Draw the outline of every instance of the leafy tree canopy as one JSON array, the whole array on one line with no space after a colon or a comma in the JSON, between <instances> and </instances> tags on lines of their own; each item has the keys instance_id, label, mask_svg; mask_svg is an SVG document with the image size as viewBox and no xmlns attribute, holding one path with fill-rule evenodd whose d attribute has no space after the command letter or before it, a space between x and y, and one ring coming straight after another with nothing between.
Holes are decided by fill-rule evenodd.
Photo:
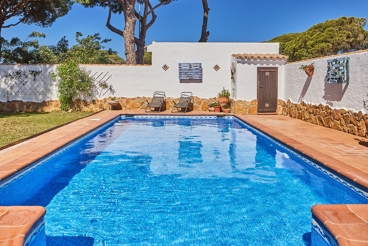
<instances>
[{"instance_id":1,"label":"leafy tree canopy","mask_svg":"<svg viewBox=\"0 0 368 246\"><path fill-rule=\"evenodd\" d=\"M280 52L281 54L285 54L285 48L287 43L292 40L296 38L299 34L300 33L291 33L289 34L285 34L281 36L276 37L268 41L269 42L278 42L280 45Z\"/></svg>"},{"instance_id":2,"label":"leafy tree canopy","mask_svg":"<svg viewBox=\"0 0 368 246\"><path fill-rule=\"evenodd\" d=\"M284 54L289 56L289 61L295 61L330 55L362 49L366 49L368 45L368 33L364 28L366 22L366 18L344 17L338 18L340 19L330 20L313 26L306 31L301 33L296 33L286 34L275 38L267 42L280 42L280 53Z\"/></svg>"},{"instance_id":3,"label":"leafy tree canopy","mask_svg":"<svg viewBox=\"0 0 368 246\"><path fill-rule=\"evenodd\" d=\"M0 0L0 10L2 14L0 16L0 28L8 28L12 26L18 25L20 23L30 24L34 24L39 25L44 27L49 26L59 17L63 16L68 13L74 1L70 0L49 0L45 1L25 0ZM10 24L5 24L5 22L14 17L18 18L16 21Z\"/></svg>"},{"instance_id":4,"label":"leafy tree canopy","mask_svg":"<svg viewBox=\"0 0 368 246\"><path fill-rule=\"evenodd\" d=\"M2 39L1 41L3 48L1 54L4 64L25 63L30 64L38 62L40 58L39 49L39 45L38 40L28 40L30 38L43 38L46 36L42 33L36 32L32 32L26 39L26 40L22 41L18 38L13 38L9 41Z\"/></svg>"},{"instance_id":5,"label":"leafy tree canopy","mask_svg":"<svg viewBox=\"0 0 368 246\"><path fill-rule=\"evenodd\" d=\"M42 33L34 32L29 35L25 41L22 41L18 38L14 38L9 41L2 39L3 48L2 52L3 62L5 64L13 64L17 63L26 64L38 64L42 63L47 64L52 64L61 63L67 60L72 60L78 63L91 64L121 64L125 63L124 59L118 56L117 53L111 50L104 50L104 46L102 44L111 41L107 39L101 40L100 34L89 35L85 38L81 38L83 35L79 32L76 33L76 38L77 44L69 49L68 40L64 37L55 45L45 46L47 45L40 46L37 39L31 40L27 40L30 38L43 38L46 36Z\"/></svg>"},{"instance_id":6,"label":"leafy tree canopy","mask_svg":"<svg viewBox=\"0 0 368 246\"><path fill-rule=\"evenodd\" d=\"M1 32L3 28L9 28L17 25L21 23L28 24L35 24L44 27L51 26L54 21L59 17L63 16L67 14L71 8L74 1L72 0L6 0L0 0L0 52L2 49L2 44L4 40L1 37Z\"/></svg>"},{"instance_id":7,"label":"leafy tree canopy","mask_svg":"<svg viewBox=\"0 0 368 246\"><path fill-rule=\"evenodd\" d=\"M144 51L144 64L152 64L152 53L150 52Z\"/></svg>"}]
</instances>

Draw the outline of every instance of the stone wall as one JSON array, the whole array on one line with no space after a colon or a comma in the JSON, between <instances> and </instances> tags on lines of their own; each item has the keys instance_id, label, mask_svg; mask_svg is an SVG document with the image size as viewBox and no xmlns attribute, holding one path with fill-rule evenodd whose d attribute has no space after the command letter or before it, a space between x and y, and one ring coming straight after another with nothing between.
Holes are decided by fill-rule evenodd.
<instances>
[{"instance_id":1,"label":"stone wall","mask_svg":"<svg viewBox=\"0 0 368 246\"><path fill-rule=\"evenodd\" d=\"M58 100L54 100L44 101L39 103L35 102L26 102L15 100L14 101L4 102L0 102L0 112L43 112L60 111L60 105ZM72 110L77 110L95 112L110 109L110 105L108 103L109 99L100 99L102 100L97 99L90 102L79 100L75 101L72 106ZM119 97L115 99L120 103L116 109L131 110L142 109L146 109L147 101L151 101L151 97L137 97L133 98ZM257 100L248 101L242 100L231 100L232 108L230 112L240 114L257 114ZM193 110L198 111L208 111L208 104L217 100L217 97L205 99L194 96ZM164 110L171 110L171 109L175 102L178 102L179 98L168 97L164 106Z\"/></svg>"},{"instance_id":2,"label":"stone wall","mask_svg":"<svg viewBox=\"0 0 368 246\"><path fill-rule=\"evenodd\" d=\"M355 112L351 110L339 109L332 109L330 106L321 104L317 105L308 104L303 102L296 104L289 100L286 102L282 101L279 105L281 110L281 114L287 116L302 120L307 122L341 131L358 136L363 137L368 137L368 136L365 124L365 120L368 119L368 114L363 114L360 110L359 112Z\"/></svg>"},{"instance_id":3,"label":"stone wall","mask_svg":"<svg viewBox=\"0 0 368 246\"><path fill-rule=\"evenodd\" d=\"M329 106L320 104L318 105L309 104L302 102L297 104L293 103L289 100L286 102L282 100L278 100L277 114L291 117L318 125L341 131L362 137L368 137L365 122L368 118L368 114L363 114L361 111L355 112L351 110L339 109L333 109ZM0 102L0 112L48 112L60 110L60 105L58 100L52 100L39 103L18 101ZM100 100L96 100L89 102L79 100L75 101L72 107L73 110L96 112L110 109L108 102L109 98ZM147 104L151 99L150 97L139 97L131 98L122 97L115 99L119 101L117 109L130 110L145 109ZM246 114L253 115L257 114L257 100L248 101L242 100L232 100L231 112L237 114ZM208 104L216 101L216 97L206 99L194 97L193 111L208 111ZM162 110L171 110L174 103L180 99L168 97Z\"/></svg>"}]
</instances>

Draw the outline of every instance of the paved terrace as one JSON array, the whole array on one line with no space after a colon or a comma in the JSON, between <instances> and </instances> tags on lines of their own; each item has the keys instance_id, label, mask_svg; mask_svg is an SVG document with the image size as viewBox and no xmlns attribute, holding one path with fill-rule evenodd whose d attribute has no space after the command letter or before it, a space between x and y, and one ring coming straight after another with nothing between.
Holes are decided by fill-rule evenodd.
<instances>
[{"instance_id":1,"label":"paved terrace","mask_svg":"<svg viewBox=\"0 0 368 246\"><path fill-rule=\"evenodd\" d=\"M363 138L352 135L284 116L274 115L236 115L236 116L259 129L320 162L364 187L368 188L368 139ZM106 110L43 134L19 144L0 151L0 181L21 170L31 163L44 156L114 118L121 114L149 114L139 110L116 110L110 111ZM334 205L325 205L312 212L323 222L334 235L341 245L368 245L368 205L359 205L355 208L344 205L345 210L339 208L335 210ZM0 243L14 237L14 233L0 233ZM216 115L221 113L199 112L189 112L184 115ZM2 215L0 212L0 231L5 226L2 222ZM158 115L173 114L168 110Z\"/></svg>"}]
</instances>

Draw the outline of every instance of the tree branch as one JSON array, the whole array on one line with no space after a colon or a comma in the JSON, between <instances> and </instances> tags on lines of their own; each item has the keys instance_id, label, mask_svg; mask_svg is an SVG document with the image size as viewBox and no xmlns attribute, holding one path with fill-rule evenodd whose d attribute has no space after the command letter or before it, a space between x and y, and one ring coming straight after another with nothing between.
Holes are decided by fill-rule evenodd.
<instances>
[{"instance_id":1,"label":"tree branch","mask_svg":"<svg viewBox=\"0 0 368 246\"><path fill-rule=\"evenodd\" d=\"M151 12L152 12L159 7L163 5L169 4L172 0L164 0L162 1L154 7L152 9L152 5L151 7L151 11L148 12L147 15L151 14Z\"/></svg>"},{"instance_id":2,"label":"tree branch","mask_svg":"<svg viewBox=\"0 0 368 246\"><path fill-rule=\"evenodd\" d=\"M203 17L203 21L201 35L199 42L207 42L209 34L210 34L209 31L207 31L208 16L209 12L210 9L209 9L207 0L202 0L203 7L204 13Z\"/></svg>"},{"instance_id":3,"label":"tree branch","mask_svg":"<svg viewBox=\"0 0 368 246\"><path fill-rule=\"evenodd\" d=\"M24 16L23 18L21 18L18 22L14 24L10 24L5 26L0 27L2 28L9 28L13 26L15 26L21 23L25 18Z\"/></svg>"},{"instance_id":4,"label":"tree branch","mask_svg":"<svg viewBox=\"0 0 368 246\"><path fill-rule=\"evenodd\" d=\"M106 25L108 29L117 34L121 36L123 36L123 32L120 30L111 25L110 21L111 21L112 6L110 1L109 0L105 0L105 2L107 2L109 7L109 11L107 20Z\"/></svg>"}]
</instances>

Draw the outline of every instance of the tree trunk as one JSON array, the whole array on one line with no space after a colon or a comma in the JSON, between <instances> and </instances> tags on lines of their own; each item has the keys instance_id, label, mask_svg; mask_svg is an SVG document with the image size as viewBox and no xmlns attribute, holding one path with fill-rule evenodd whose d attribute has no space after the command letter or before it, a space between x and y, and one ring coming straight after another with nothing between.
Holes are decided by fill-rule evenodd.
<instances>
[{"instance_id":1,"label":"tree trunk","mask_svg":"<svg viewBox=\"0 0 368 246\"><path fill-rule=\"evenodd\" d=\"M0 28L0 62L2 62L2 51L3 45L2 30L2 25L4 24L0 24L1 25Z\"/></svg>"},{"instance_id":2,"label":"tree trunk","mask_svg":"<svg viewBox=\"0 0 368 246\"><path fill-rule=\"evenodd\" d=\"M135 44L134 31L136 22L135 11L135 0L125 0L124 10L125 24L124 31L123 29L123 34L125 46L126 64L136 64Z\"/></svg>"},{"instance_id":3,"label":"tree trunk","mask_svg":"<svg viewBox=\"0 0 368 246\"><path fill-rule=\"evenodd\" d=\"M200 42L207 42L208 38L209 34L210 35L209 31L207 31L208 16L210 8L209 9L207 0L202 0L203 8L204 12L202 28L201 37L199 41Z\"/></svg>"},{"instance_id":4,"label":"tree trunk","mask_svg":"<svg viewBox=\"0 0 368 246\"><path fill-rule=\"evenodd\" d=\"M135 40L137 48L137 63L139 64L143 64L144 62L144 55L145 41L147 30L152 26L155 21L157 17L154 11L161 6L166 5L172 2L172 0L161 0L157 5L153 6L152 5L149 0L145 0L143 1L144 7L143 16L136 12L136 17L140 22L141 24L139 32L139 38L135 38ZM151 20L147 23L148 19L148 16L151 16Z\"/></svg>"},{"instance_id":5,"label":"tree trunk","mask_svg":"<svg viewBox=\"0 0 368 246\"><path fill-rule=\"evenodd\" d=\"M144 59L145 43L145 34L144 37L140 35L139 39L136 39L135 41L137 48L136 54L137 60L137 64L144 64Z\"/></svg>"},{"instance_id":6,"label":"tree trunk","mask_svg":"<svg viewBox=\"0 0 368 246\"><path fill-rule=\"evenodd\" d=\"M144 64L144 55L145 41L147 30L147 22L148 14L149 2L150 1L146 0L144 1L144 5L143 16L139 16L140 25L139 34L139 38L135 38L136 50L137 64Z\"/></svg>"}]
</instances>

